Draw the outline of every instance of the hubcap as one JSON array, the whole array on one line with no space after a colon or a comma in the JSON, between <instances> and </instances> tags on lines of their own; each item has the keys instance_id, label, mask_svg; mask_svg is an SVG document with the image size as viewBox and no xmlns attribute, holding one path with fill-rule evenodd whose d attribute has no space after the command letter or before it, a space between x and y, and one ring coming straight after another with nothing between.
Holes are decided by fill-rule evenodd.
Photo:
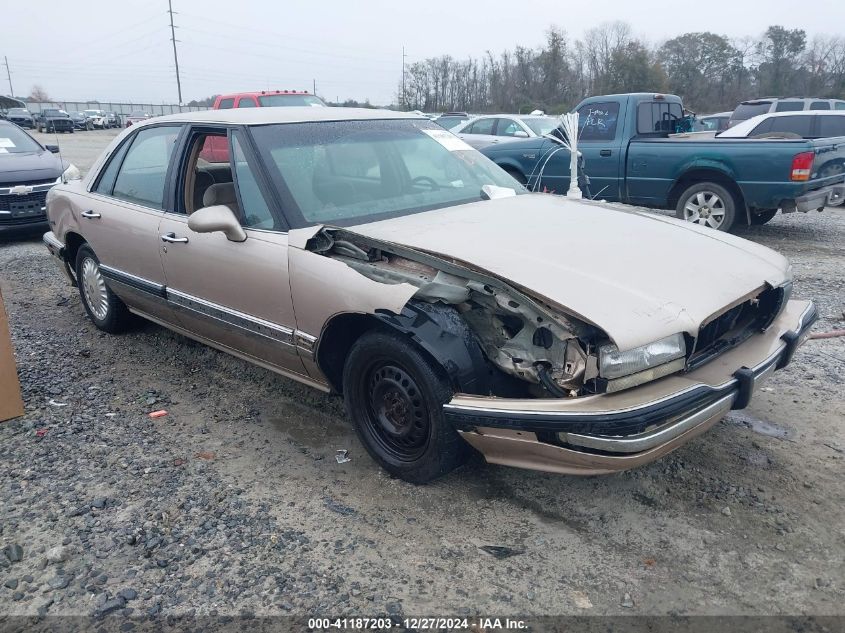
<instances>
[{"instance_id":1,"label":"hubcap","mask_svg":"<svg viewBox=\"0 0 845 633\"><path fill-rule=\"evenodd\" d=\"M711 228L718 229L724 221L725 215L725 209L724 202L716 192L707 191L703 191L695 194L688 199L684 207L684 218L688 221L700 224Z\"/></svg>"},{"instance_id":2,"label":"hubcap","mask_svg":"<svg viewBox=\"0 0 845 633\"><path fill-rule=\"evenodd\" d=\"M428 412L422 395L413 378L401 368L392 364L380 363L370 370L367 382L367 391L368 409L367 422L374 439L387 451L399 459L408 461L418 458L425 450L428 443Z\"/></svg>"},{"instance_id":3,"label":"hubcap","mask_svg":"<svg viewBox=\"0 0 845 633\"><path fill-rule=\"evenodd\" d=\"M82 263L81 278L81 283L86 302L92 313L100 320L105 320L108 314L108 301L107 288L97 262L90 258L86 258Z\"/></svg>"}]
</instances>

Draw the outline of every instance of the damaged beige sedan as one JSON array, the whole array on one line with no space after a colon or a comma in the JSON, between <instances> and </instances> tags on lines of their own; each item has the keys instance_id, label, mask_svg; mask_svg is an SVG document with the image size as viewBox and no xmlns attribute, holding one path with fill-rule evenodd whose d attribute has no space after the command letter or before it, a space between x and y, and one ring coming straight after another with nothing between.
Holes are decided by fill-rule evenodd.
<instances>
[{"instance_id":1,"label":"damaged beige sedan","mask_svg":"<svg viewBox=\"0 0 845 633\"><path fill-rule=\"evenodd\" d=\"M665 217L529 192L489 160L431 121L405 113L335 108L264 108L203 112L161 117L131 127L115 140L84 180L54 187L48 197L49 231L43 241L79 290L90 319L103 331L120 332L132 313L321 390L342 394L358 435L371 456L389 472L411 482L425 482L452 470L475 448L491 463L569 474L609 473L651 462L707 430L729 410L745 407L759 382L788 363L817 316L811 302L790 300L791 272L786 259L762 246Z\"/></svg>"}]
</instances>

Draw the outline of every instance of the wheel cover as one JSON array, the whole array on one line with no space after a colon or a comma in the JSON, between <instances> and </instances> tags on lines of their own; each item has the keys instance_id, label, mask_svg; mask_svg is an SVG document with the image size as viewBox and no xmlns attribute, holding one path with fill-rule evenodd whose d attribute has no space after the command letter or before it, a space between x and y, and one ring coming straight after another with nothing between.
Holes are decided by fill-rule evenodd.
<instances>
[{"instance_id":1,"label":"wheel cover","mask_svg":"<svg viewBox=\"0 0 845 633\"><path fill-rule=\"evenodd\" d=\"M390 361L375 361L366 374L366 413L364 422L367 426L368 434L379 444L381 448L395 459L402 461L414 461L424 454L428 446L430 431L430 417L423 395L413 378L404 370Z\"/></svg>"},{"instance_id":2,"label":"wheel cover","mask_svg":"<svg viewBox=\"0 0 845 633\"><path fill-rule=\"evenodd\" d=\"M724 202L718 194L712 191L705 190L693 194L686 202L684 206L684 219L688 221L712 228L717 229L724 223L726 211Z\"/></svg>"},{"instance_id":3,"label":"wheel cover","mask_svg":"<svg viewBox=\"0 0 845 633\"><path fill-rule=\"evenodd\" d=\"M81 278L83 292L86 302L92 313L100 320L105 320L108 315L109 306L108 303L108 291L103 277L96 261L91 258L86 257L83 261L81 269Z\"/></svg>"}]
</instances>

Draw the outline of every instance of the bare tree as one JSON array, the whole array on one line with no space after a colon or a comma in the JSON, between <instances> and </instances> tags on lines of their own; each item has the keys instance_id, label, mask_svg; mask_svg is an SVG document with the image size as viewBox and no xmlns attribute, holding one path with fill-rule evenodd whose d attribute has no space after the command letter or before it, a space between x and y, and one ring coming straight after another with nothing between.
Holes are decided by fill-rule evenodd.
<instances>
[{"instance_id":1,"label":"bare tree","mask_svg":"<svg viewBox=\"0 0 845 633\"><path fill-rule=\"evenodd\" d=\"M48 94L41 85L37 84L32 86L28 100L35 102L47 102L51 101L51 100Z\"/></svg>"}]
</instances>

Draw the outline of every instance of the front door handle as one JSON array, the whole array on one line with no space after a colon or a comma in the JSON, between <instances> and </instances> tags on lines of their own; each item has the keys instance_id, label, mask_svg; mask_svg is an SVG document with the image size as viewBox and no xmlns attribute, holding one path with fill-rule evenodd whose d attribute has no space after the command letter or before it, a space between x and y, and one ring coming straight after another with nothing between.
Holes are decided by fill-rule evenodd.
<instances>
[{"instance_id":1,"label":"front door handle","mask_svg":"<svg viewBox=\"0 0 845 633\"><path fill-rule=\"evenodd\" d=\"M177 238L175 232L170 232L160 236L163 242L176 243L188 243L189 239L186 237Z\"/></svg>"},{"instance_id":2,"label":"front door handle","mask_svg":"<svg viewBox=\"0 0 845 633\"><path fill-rule=\"evenodd\" d=\"M87 210L80 213L81 217L88 219L100 219L102 214L98 213L97 213L92 210Z\"/></svg>"},{"instance_id":3,"label":"front door handle","mask_svg":"<svg viewBox=\"0 0 845 633\"><path fill-rule=\"evenodd\" d=\"M605 149L600 151L600 156L604 157L608 157L611 156L612 152L608 149Z\"/></svg>"}]
</instances>

